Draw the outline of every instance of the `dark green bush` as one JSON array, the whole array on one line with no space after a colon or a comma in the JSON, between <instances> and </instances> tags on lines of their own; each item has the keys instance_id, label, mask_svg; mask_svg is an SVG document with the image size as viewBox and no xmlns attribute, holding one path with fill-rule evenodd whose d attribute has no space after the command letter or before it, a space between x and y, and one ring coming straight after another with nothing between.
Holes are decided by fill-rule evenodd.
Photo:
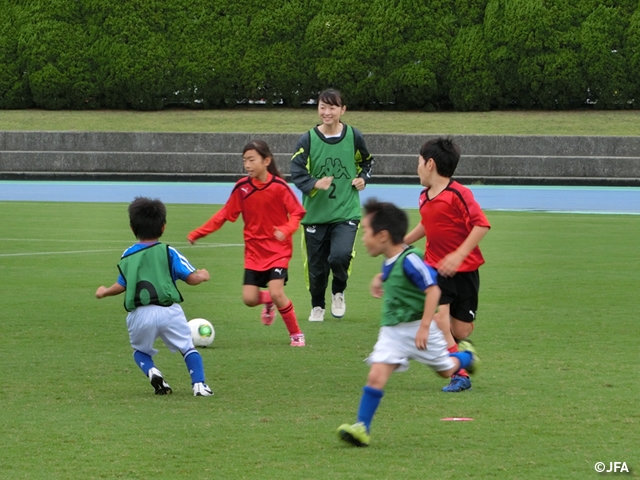
<instances>
[{"instance_id":1,"label":"dark green bush","mask_svg":"<svg viewBox=\"0 0 640 480\"><path fill-rule=\"evenodd\" d=\"M459 25L462 27L468 27L482 24L484 20L484 15L488 0L455 0L455 10Z\"/></svg>"},{"instance_id":2,"label":"dark green bush","mask_svg":"<svg viewBox=\"0 0 640 480\"><path fill-rule=\"evenodd\" d=\"M6 5L0 23L0 109L13 109L26 108L33 105L24 56L20 55L18 38L20 33L20 27L29 16L30 8L16 5Z\"/></svg>"},{"instance_id":3,"label":"dark green bush","mask_svg":"<svg viewBox=\"0 0 640 480\"><path fill-rule=\"evenodd\" d=\"M631 89L632 102L630 105L637 109L640 104L640 8L638 8L630 18L629 27L625 36L625 47L626 53L629 63L629 77L631 80Z\"/></svg>"},{"instance_id":4,"label":"dark green bush","mask_svg":"<svg viewBox=\"0 0 640 480\"><path fill-rule=\"evenodd\" d=\"M593 106L597 108L633 108L640 93L640 10L638 0L436 0L372 0L368 2L305 0L35 0L4 3L0 17L0 108L116 108L152 110L175 106L210 109L258 101L297 107L331 85L343 91L350 108L372 108L486 110L496 108L529 108L560 109Z\"/></svg>"},{"instance_id":5,"label":"dark green bush","mask_svg":"<svg viewBox=\"0 0 640 480\"><path fill-rule=\"evenodd\" d=\"M451 49L451 64L448 82L450 89L449 94L455 109L463 111L474 110L486 111L499 103L500 90L497 84L493 70L490 65L488 48L485 40L482 24L460 29Z\"/></svg>"},{"instance_id":6,"label":"dark green bush","mask_svg":"<svg viewBox=\"0 0 640 480\"><path fill-rule=\"evenodd\" d=\"M177 59L171 57L171 49L168 39L168 32L175 13L168 2L161 0L131 0L127 2L112 3L105 10L105 16L101 35L94 45L92 54L98 63L98 76L104 104L107 108L130 108L144 110L152 110L162 108L165 104L166 99L172 96L171 80Z\"/></svg>"},{"instance_id":7,"label":"dark green bush","mask_svg":"<svg viewBox=\"0 0 640 480\"><path fill-rule=\"evenodd\" d=\"M344 91L349 99L349 104L357 108L377 108L384 105L393 105L397 108L428 108L447 98L445 83L448 55L448 47L452 40L454 29L449 2L439 2L407 1L395 3L384 0L377 0L367 4L345 0L325 5L311 21L306 32L306 49L310 54L319 85L332 85Z\"/></svg>"},{"instance_id":8,"label":"dark green bush","mask_svg":"<svg viewBox=\"0 0 640 480\"><path fill-rule=\"evenodd\" d=\"M37 106L50 109L72 109L93 108L98 106L97 99L99 91L95 76L95 67L92 62L89 53L92 40L89 29L84 20L86 16L79 4L67 2L63 0L55 0L39 4L31 9L28 17L23 16L18 45L22 61L25 66L31 94L34 102Z\"/></svg>"},{"instance_id":9,"label":"dark green bush","mask_svg":"<svg viewBox=\"0 0 640 480\"><path fill-rule=\"evenodd\" d=\"M581 69L579 28L580 22L578 12L568 0L545 1L541 0L489 0L485 18L484 29L491 65L494 69L502 97L497 104L501 107L518 106L527 108L538 107L547 109L577 107L583 104L586 98L587 86Z\"/></svg>"},{"instance_id":10,"label":"dark green bush","mask_svg":"<svg viewBox=\"0 0 640 480\"><path fill-rule=\"evenodd\" d=\"M624 34L628 27L629 19L626 12L621 7L607 7L603 5L598 5L582 24L581 37L583 66L591 100L595 102L596 108L602 109L613 108L628 108L632 105L629 102L633 99L633 89L629 74L627 55L625 48Z\"/></svg>"},{"instance_id":11,"label":"dark green bush","mask_svg":"<svg viewBox=\"0 0 640 480\"><path fill-rule=\"evenodd\" d=\"M317 90L321 90L326 86L331 86L343 90L348 99L348 104L352 107L361 107L367 103L367 95L358 87L364 83L365 89L370 70L367 65L368 52L360 34L366 27L366 8L363 3L346 0L324 3L321 9L310 21L306 30L303 50L309 55L311 72L311 85Z\"/></svg>"},{"instance_id":12,"label":"dark green bush","mask_svg":"<svg viewBox=\"0 0 640 480\"><path fill-rule=\"evenodd\" d=\"M297 105L309 98L310 83L309 74L310 63L302 53L306 28L312 15L312 11L304 6L304 2L293 2L285 0L273 0L267 8L260 9L252 14L247 20L242 44L237 44L242 54L239 63L239 81L243 88L243 96L247 98L264 99L270 104L282 101L286 106Z\"/></svg>"}]
</instances>

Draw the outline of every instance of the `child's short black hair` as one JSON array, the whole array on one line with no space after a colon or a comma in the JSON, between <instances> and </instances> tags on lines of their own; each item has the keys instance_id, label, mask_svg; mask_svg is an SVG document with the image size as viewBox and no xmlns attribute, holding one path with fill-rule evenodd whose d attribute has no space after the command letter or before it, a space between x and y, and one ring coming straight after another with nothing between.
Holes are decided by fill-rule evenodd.
<instances>
[{"instance_id":1,"label":"child's short black hair","mask_svg":"<svg viewBox=\"0 0 640 480\"><path fill-rule=\"evenodd\" d=\"M140 240L149 240L159 238L163 232L163 228L166 223L166 208L162 201L145 197L136 197L133 202L129 205L128 210L130 221L130 225L135 236Z\"/></svg>"},{"instance_id":2,"label":"child's short black hair","mask_svg":"<svg viewBox=\"0 0 640 480\"><path fill-rule=\"evenodd\" d=\"M408 217L405 211L401 209L392 203L388 202L380 202L375 198L371 198L364 204L365 214L370 216L370 223L374 234L387 230L394 245L402 244L408 228Z\"/></svg>"},{"instance_id":3,"label":"child's short black hair","mask_svg":"<svg viewBox=\"0 0 640 480\"><path fill-rule=\"evenodd\" d=\"M455 144L451 138L439 137L428 141L421 147L420 154L426 163L432 157L436 165L436 169L438 174L443 177L452 178L460 158L460 148Z\"/></svg>"},{"instance_id":4,"label":"child's short black hair","mask_svg":"<svg viewBox=\"0 0 640 480\"><path fill-rule=\"evenodd\" d=\"M318 102L322 101L324 103L335 106L341 107L345 106L344 105L343 99L341 94L338 90L332 89L327 89L320 93L318 100Z\"/></svg>"}]
</instances>

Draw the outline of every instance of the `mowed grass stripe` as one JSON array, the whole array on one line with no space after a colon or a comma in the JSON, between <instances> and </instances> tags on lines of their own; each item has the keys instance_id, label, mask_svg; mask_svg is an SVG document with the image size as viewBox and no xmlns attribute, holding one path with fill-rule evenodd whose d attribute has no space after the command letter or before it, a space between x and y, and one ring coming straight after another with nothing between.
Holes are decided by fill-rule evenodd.
<instances>
[{"instance_id":1,"label":"mowed grass stripe","mask_svg":"<svg viewBox=\"0 0 640 480\"><path fill-rule=\"evenodd\" d=\"M319 122L316 107L299 109L281 108L240 108L220 110L186 110L174 109L152 112L103 110L95 111L53 111L36 109L18 110L0 110L0 130L91 131L115 131L182 132L297 133L301 134ZM366 134L380 133L415 134L551 135L640 136L640 110L599 111L595 110L549 111L434 112L364 111L353 111L349 109L347 99L347 110L343 118L345 122L356 127Z\"/></svg>"}]
</instances>

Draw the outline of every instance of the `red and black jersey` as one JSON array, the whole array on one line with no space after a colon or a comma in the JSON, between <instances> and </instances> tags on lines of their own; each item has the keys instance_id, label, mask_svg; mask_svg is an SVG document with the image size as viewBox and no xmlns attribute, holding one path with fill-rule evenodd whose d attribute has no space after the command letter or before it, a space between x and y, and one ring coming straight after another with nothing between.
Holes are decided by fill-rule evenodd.
<instances>
[{"instance_id":1,"label":"red and black jersey","mask_svg":"<svg viewBox=\"0 0 640 480\"><path fill-rule=\"evenodd\" d=\"M238 181L224 207L219 211L205 224L190 233L188 238L193 241L216 231L227 221L235 222L241 213L244 221L245 268L258 271L263 271L278 267L287 268L293 251L291 236L297 229L306 212L295 194L283 179L269 174L265 184L249 177L244 177ZM274 235L276 228L288 237L283 241L278 241Z\"/></svg>"},{"instance_id":2,"label":"red and black jersey","mask_svg":"<svg viewBox=\"0 0 640 480\"><path fill-rule=\"evenodd\" d=\"M447 255L455 251L466 239L474 226L491 227L480 206L475 199L471 190L452 180L444 190L433 198L429 198L429 188L422 191L419 198L419 208L421 216L421 222L424 228L427 240L425 260L428 265L436 267L439 261ZM468 272L476 270L485 262L480 250L477 246L466 258L458 270L462 272Z\"/></svg>"}]
</instances>

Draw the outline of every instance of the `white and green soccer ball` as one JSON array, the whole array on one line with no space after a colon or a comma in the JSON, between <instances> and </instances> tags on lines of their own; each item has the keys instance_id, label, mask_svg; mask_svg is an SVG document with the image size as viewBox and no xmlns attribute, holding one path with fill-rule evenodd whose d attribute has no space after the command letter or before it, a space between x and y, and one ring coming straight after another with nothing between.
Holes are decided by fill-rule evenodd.
<instances>
[{"instance_id":1,"label":"white and green soccer ball","mask_svg":"<svg viewBox=\"0 0 640 480\"><path fill-rule=\"evenodd\" d=\"M195 318L188 322L191 332L191 336L195 347L208 347L212 345L215 337L215 331L213 325L208 320L201 318Z\"/></svg>"}]
</instances>

